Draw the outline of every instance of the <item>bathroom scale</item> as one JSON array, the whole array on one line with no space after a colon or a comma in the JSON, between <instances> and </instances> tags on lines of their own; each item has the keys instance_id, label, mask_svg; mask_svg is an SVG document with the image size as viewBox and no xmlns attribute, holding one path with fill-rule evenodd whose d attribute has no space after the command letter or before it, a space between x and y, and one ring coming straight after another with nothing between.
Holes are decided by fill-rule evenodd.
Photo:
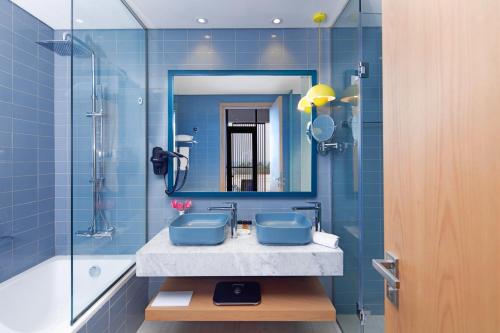
<instances>
[{"instance_id":1,"label":"bathroom scale","mask_svg":"<svg viewBox=\"0 0 500 333\"><path fill-rule=\"evenodd\" d=\"M237 282L225 281L223 282L218 282L215 287L213 298L213 303L218 306L235 305L258 305L261 301L261 292L259 283L255 282Z\"/></svg>"}]
</instances>

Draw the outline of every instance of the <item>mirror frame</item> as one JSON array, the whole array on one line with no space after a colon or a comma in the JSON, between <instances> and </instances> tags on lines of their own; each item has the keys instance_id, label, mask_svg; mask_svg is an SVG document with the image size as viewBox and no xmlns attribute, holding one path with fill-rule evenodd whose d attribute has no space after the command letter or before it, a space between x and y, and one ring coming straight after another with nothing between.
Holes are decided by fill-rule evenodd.
<instances>
[{"instance_id":1,"label":"mirror frame","mask_svg":"<svg viewBox=\"0 0 500 333\"><path fill-rule=\"evenodd\" d=\"M251 76L309 76L311 79L311 86L317 84L317 70L168 70L167 102L168 122L167 127L168 151L174 151L174 116L173 112L174 90L174 77L183 76L242 76L246 75ZM203 198L211 197L220 198L300 198L316 197L317 193L317 157L316 142L313 138L311 145L311 190L302 192L206 192L182 191L171 194L170 197L180 197ZM167 187L171 191L174 180L173 172L169 172L167 179ZM316 108L313 107L311 114L311 122L316 118ZM169 170L173 170L173 162L169 159Z\"/></svg>"}]
</instances>

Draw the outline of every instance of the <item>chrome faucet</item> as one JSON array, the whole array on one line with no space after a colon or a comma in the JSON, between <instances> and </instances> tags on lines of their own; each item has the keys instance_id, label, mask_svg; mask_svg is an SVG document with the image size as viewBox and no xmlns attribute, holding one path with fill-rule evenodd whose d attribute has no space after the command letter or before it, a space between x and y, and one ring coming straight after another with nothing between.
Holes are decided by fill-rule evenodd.
<instances>
[{"instance_id":1,"label":"chrome faucet","mask_svg":"<svg viewBox=\"0 0 500 333\"><path fill-rule=\"evenodd\" d=\"M225 202L230 206L225 206L209 207L208 210L211 211L216 211L214 210L223 211L230 211L231 217L231 222L230 220L231 226L231 238L237 238L237 203L235 202Z\"/></svg>"},{"instance_id":2,"label":"chrome faucet","mask_svg":"<svg viewBox=\"0 0 500 333\"><path fill-rule=\"evenodd\" d=\"M312 206L302 206L292 207L292 210L296 211L303 210L314 210L315 212L315 217L314 221L315 227L315 231L320 231L322 230L321 223L321 203L319 202L314 201L310 202L307 202L314 205Z\"/></svg>"}]
</instances>

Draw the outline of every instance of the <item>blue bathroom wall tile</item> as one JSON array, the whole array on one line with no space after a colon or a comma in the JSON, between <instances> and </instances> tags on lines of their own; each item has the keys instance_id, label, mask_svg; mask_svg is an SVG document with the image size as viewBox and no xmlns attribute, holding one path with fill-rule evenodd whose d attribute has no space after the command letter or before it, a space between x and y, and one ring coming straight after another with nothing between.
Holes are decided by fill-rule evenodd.
<instances>
[{"instance_id":1,"label":"blue bathroom wall tile","mask_svg":"<svg viewBox=\"0 0 500 333\"><path fill-rule=\"evenodd\" d=\"M13 95L12 89L3 87L4 86L0 86L0 102L6 102L11 103L12 101L12 93Z\"/></svg>"},{"instance_id":2,"label":"blue bathroom wall tile","mask_svg":"<svg viewBox=\"0 0 500 333\"><path fill-rule=\"evenodd\" d=\"M0 148L7 148L12 147L12 136L11 132L8 132L0 131ZM0 175L2 175L1 172Z\"/></svg>"},{"instance_id":3,"label":"blue bathroom wall tile","mask_svg":"<svg viewBox=\"0 0 500 333\"><path fill-rule=\"evenodd\" d=\"M356 28L336 28L332 29L332 40L337 41L339 41L339 43L343 43L343 40L354 40L358 39L358 33Z\"/></svg>"},{"instance_id":4,"label":"blue bathroom wall tile","mask_svg":"<svg viewBox=\"0 0 500 333\"><path fill-rule=\"evenodd\" d=\"M260 62L260 53L256 52L238 52L236 55L236 64L239 65L252 65L257 66Z\"/></svg>"},{"instance_id":5,"label":"blue bathroom wall tile","mask_svg":"<svg viewBox=\"0 0 500 333\"><path fill-rule=\"evenodd\" d=\"M257 53L259 52L259 42L256 40L245 41L241 40L237 40L235 43L235 51L238 55L242 53L250 52Z\"/></svg>"},{"instance_id":6,"label":"blue bathroom wall tile","mask_svg":"<svg viewBox=\"0 0 500 333\"><path fill-rule=\"evenodd\" d=\"M38 224L38 220L36 215L32 215L24 218L16 219L13 222L13 233L16 234L21 233L28 230L36 228Z\"/></svg>"},{"instance_id":7,"label":"blue bathroom wall tile","mask_svg":"<svg viewBox=\"0 0 500 333\"><path fill-rule=\"evenodd\" d=\"M6 26L7 27L11 27L12 25L12 2L8 0L3 0L1 1L0 2L0 25Z\"/></svg>"},{"instance_id":8,"label":"blue bathroom wall tile","mask_svg":"<svg viewBox=\"0 0 500 333\"><path fill-rule=\"evenodd\" d=\"M163 39L159 39L161 40L149 40L148 45L149 52L163 52L164 50L164 44Z\"/></svg>"},{"instance_id":9,"label":"blue bathroom wall tile","mask_svg":"<svg viewBox=\"0 0 500 333\"><path fill-rule=\"evenodd\" d=\"M266 41L282 41L284 37L284 29L259 29L259 40Z\"/></svg>"},{"instance_id":10,"label":"blue bathroom wall tile","mask_svg":"<svg viewBox=\"0 0 500 333\"><path fill-rule=\"evenodd\" d=\"M87 330L90 332L97 332L95 333L103 332L107 332L109 329L109 302L106 302L101 308L87 323Z\"/></svg>"},{"instance_id":11,"label":"blue bathroom wall tile","mask_svg":"<svg viewBox=\"0 0 500 333\"><path fill-rule=\"evenodd\" d=\"M148 32L148 37L150 42L153 41L163 40L164 36L163 31L165 30L159 29L149 29ZM185 38L181 38L179 39L183 39Z\"/></svg>"},{"instance_id":12,"label":"blue bathroom wall tile","mask_svg":"<svg viewBox=\"0 0 500 333\"><path fill-rule=\"evenodd\" d=\"M13 206L9 205L6 207L0 207L0 223L6 223L12 221L13 217L12 207Z\"/></svg>"},{"instance_id":13,"label":"blue bathroom wall tile","mask_svg":"<svg viewBox=\"0 0 500 333\"><path fill-rule=\"evenodd\" d=\"M211 34L212 40L227 41L234 41L236 38L236 34L235 29L215 29L211 31Z\"/></svg>"},{"instance_id":14,"label":"blue bathroom wall tile","mask_svg":"<svg viewBox=\"0 0 500 333\"><path fill-rule=\"evenodd\" d=\"M37 99L35 95L32 95L18 91L13 90L13 104L28 107L35 109L37 108Z\"/></svg>"},{"instance_id":15,"label":"blue bathroom wall tile","mask_svg":"<svg viewBox=\"0 0 500 333\"><path fill-rule=\"evenodd\" d=\"M193 41L203 41L207 40L206 36L209 36L208 40L212 38L212 32L211 30L203 29L188 29L187 32L187 39Z\"/></svg>"},{"instance_id":16,"label":"blue bathroom wall tile","mask_svg":"<svg viewBox=\"0 0 500 333\"><path fill-rule=\"evenodd\" d=\"M12 197L11 193L7 192L0 192L0 208L12 207ZM10 178L5 180L11 182Z\"/></svg>"},{"instance_id":17,"label":"blue bathroom wall tile","mask_svg":"<svg viewBox=\"0 0 500 333\"><path fill-rule=\"evenodd\" d=\"M29 80L34 81L36 82L38 76L37 71L33 68L25 65L14 60L13 65L13 74L17 76L22 77Z\"/></svg>"},{"instance_id":18,"label":"blue bathroom wall tile","mask_svg":"<svg viewBox=\"0 0 500 333\"><path fill-rule=\"evenodd\" d=\"M0 162L0 175L2 175L2 177L11 177L13 174L13 170L12 163L10 162Z\"/></svg>"},{"instance_id":19,"label":"blue bathroom wall tile","mask_svg":"<svg viewBox=\"0 0 500 333\"><path fill-rule=\"evenodd\" d=\"M123 41L144 42L145 40L145 34L144 30L140 29L124 29L120 30L114 30L115 35L116 36L116 40L120 42Z\"/></svg>"},{"instance_id":20,"label":"blue bathroom wall tile","mask_svg":"<svg viewBox=\"0 0 500 333\"><path fill-rule=\"evenodd\" d=\"M308 31L307 29L284 29L284 34L283 34L285 41L290 40L288 41L305 40L309 38Z\"/></svg>"},{"instance_id":21,"label":"blue bathroom wall tile","mask_svg":"<svg viewBox=\"0 0 500 333\"><path fill-rule=\"evenodd\" d=\"M6 44L12 44L13 38L13 34L11 28L9 27L4 26L0 25L0 41L5 43Z\"/></svg>"},{"instance_id":22,"label":"blue bathroom wall tile","mask_svg":"<svg viewBox=\"0 0 500 333\"><path fill-rule=\"evenodd\" d=\"M27 190L23 190L13 191L13 205L17 205L34 202L38 200L38 194L36 189L29 189Z\"/></svg>"},{"instance_id":23,"label":"blue bathroom wall tile","mask_svg":"<svg viewBox=\"0 0 500 333\"><path fill-rule=\"evenodd\" d=\"M89 332L96 333L100 332L121 333L135 333L138 329L144 320L144 309L148 302L147 293L148 279L132 276L127 283L116 292L116 294L99 309L80 330L79 332Z\"/></svg>"},{"instance_id":24,"label":"blue bathroom wall tile","mask_svg":"<svg viewBox=\"0 0 500 333\"><path fill-rule=\"evenodd\" d=\"M37 82L40 84L41 84L51 87L49 86L53 86L54 82L54 77L50 75L48 75L44 73L39 71L38 74L38 78Z\"/></svg>"},{"instance_id":25,"label":"blue bathroom wall tile","mask_svg":"<svg viewBox=\"0 0 500 333\"><path fill-rule=\"evenodd\" d=\"M255 40L255 41L259 40L259 30L257 29L237 29L236 28L235 33L236 40L240 40L244 41Z\"/></svg>"},{"instance_id":26,"label":"blue bathroom wall tile","mask_svg":"<svg viewBox=\"0 0 500 333\"><path fill-rule=\"evenodd\" d=\"M12 49L11 44L7 44L4 42L0 41L0 50L4 50L0 52L0 70L6 73L11 74L12 74L12 61L11 56L12 52L11 47ZM6 48L3 44L7 45ZM7 56L4 55L7 54Z\"/></svg>"},{"instance_id":27,"label":"blue bathroom wall tile","mask_svg":"<svg viewBox=\"0 0 500 333\"><path fill-rule=\"evenodd\" d=\"M188 32L187 30L179 29L169 29L165 30L158 30L152 33L154 34L158 34L159 35L162 31L163 33L163 38L165 41L172 40L187 40L188 38Z\"/></svg>"},{"instance_id":28,"label":"blue bathroom wall tile","mask_svg":"<svg viewBox=\"0 0 500 333\"><path fill-rule=\"evenodd\" d=\"M218 41L219 40L215 40L211 42L211 47L213 51L214 52L221 53L226 52L230 52L234 53L235 51L235 42L233 41L224 40Z\"/></svg>"},{"instance_id":29,"label":"blue bathroom wall tile","mask_svg":"<svg viewBox=\"0 0 500 333\"><path fill-rule=\"evenodd\" d=\"M156 52L152 53L149 53L148 60L149 58L149 63L152 65L160 65L164 63L165 56L163 52Z\"/></svg>"},{"instance_id":30,"label":"blue bathroom wall tile","mask_svg":"<svg viewBox=\"0 0 500 333\"><path fill-rule=\"evenodd\" d=\"M166 65L178 65L187 64L188 60L188 57L189 53L185 52L179 52L175 53L171 52L173 53L164 53L163 62Z\"/></svg>"},{"instance_id":31,"label":"blue bathroom wall tile","mask_svg":"<svg viewBox=\"0 0 500 333\"><path fill-rule=\"evenodd\" d=\"M41 39L53 39L52 29L10 1L0 0L0 97L0 145L9 145L0 151L0 170L9 178L10 186L1 178L2 188L11 199L1 199L9 205L0 209L0 223L10 223L14 238L7 268L4 267L0 276L0 282L54 255L54 235L53 199L54 169L42 163L40 169L47 173L39 176L38 167L40 151L46 156L54 156L50 153L44 154L44 150L53 150L53 116L42 111L53 108L53 87L54 55L49 51L44 51L35 43ZM47 127L47 138L39 140L40 122L45 122ZM40 219L44 220L44 228L39 228ZM41 87L39 81L46 83L47 87ZM39 184L51 186L38 188ZM43 240L39 235L43 231ZM9 133L10 139L4 136Z\"/></svg>"},{"instance_id":32,"label":"blue bathroom wall tile","mask_svg":"<svg viewBox=\"0 0 500 333\"><path fill-rule=\"evenodd\" d=\"M0 71L0 86L2 86L7 87L11 85L12 81L12 77L11 73L3 72L5 71Z\"/></svg>"},{"instance_id":33,"label":"blue bathroom wall tile","mask_svg":"<svg viewBox=\"0 0 500 333\"><path fill-rule=\"evenodd\" d=\"M16 91L22 92L27 94L36 95L37 93L37 84L34 82L29 80L25 80L25 79L18 76L14 76L13 79L13 89Z\"/></svg>"}]
</instances>

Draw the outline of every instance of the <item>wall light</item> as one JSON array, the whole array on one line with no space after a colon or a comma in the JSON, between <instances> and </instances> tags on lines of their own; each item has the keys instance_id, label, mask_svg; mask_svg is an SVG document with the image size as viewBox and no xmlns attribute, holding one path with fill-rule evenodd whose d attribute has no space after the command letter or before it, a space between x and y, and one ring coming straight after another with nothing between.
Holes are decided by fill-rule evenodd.
<instances>
[{"instance_id":1,"label":"wall light","mask_svg":"<svg viewBox=\"0 0 500 333\"><path fill-rule=\"evenodd\" d=\"M272 21L273 24L280 24L282 21L282 19L278 18L273 18Z\"/></svg>"},{"instance_id":2,"label":"wall light","mask_svg":"<svg viewBox=\"0 0 500 333\"><path fill-rule=\"evenodd\" d=\"M205 24L209 21L207 19L203 18L197 18L196 21L201 24Z\"/></svg>"}]
</instances>

